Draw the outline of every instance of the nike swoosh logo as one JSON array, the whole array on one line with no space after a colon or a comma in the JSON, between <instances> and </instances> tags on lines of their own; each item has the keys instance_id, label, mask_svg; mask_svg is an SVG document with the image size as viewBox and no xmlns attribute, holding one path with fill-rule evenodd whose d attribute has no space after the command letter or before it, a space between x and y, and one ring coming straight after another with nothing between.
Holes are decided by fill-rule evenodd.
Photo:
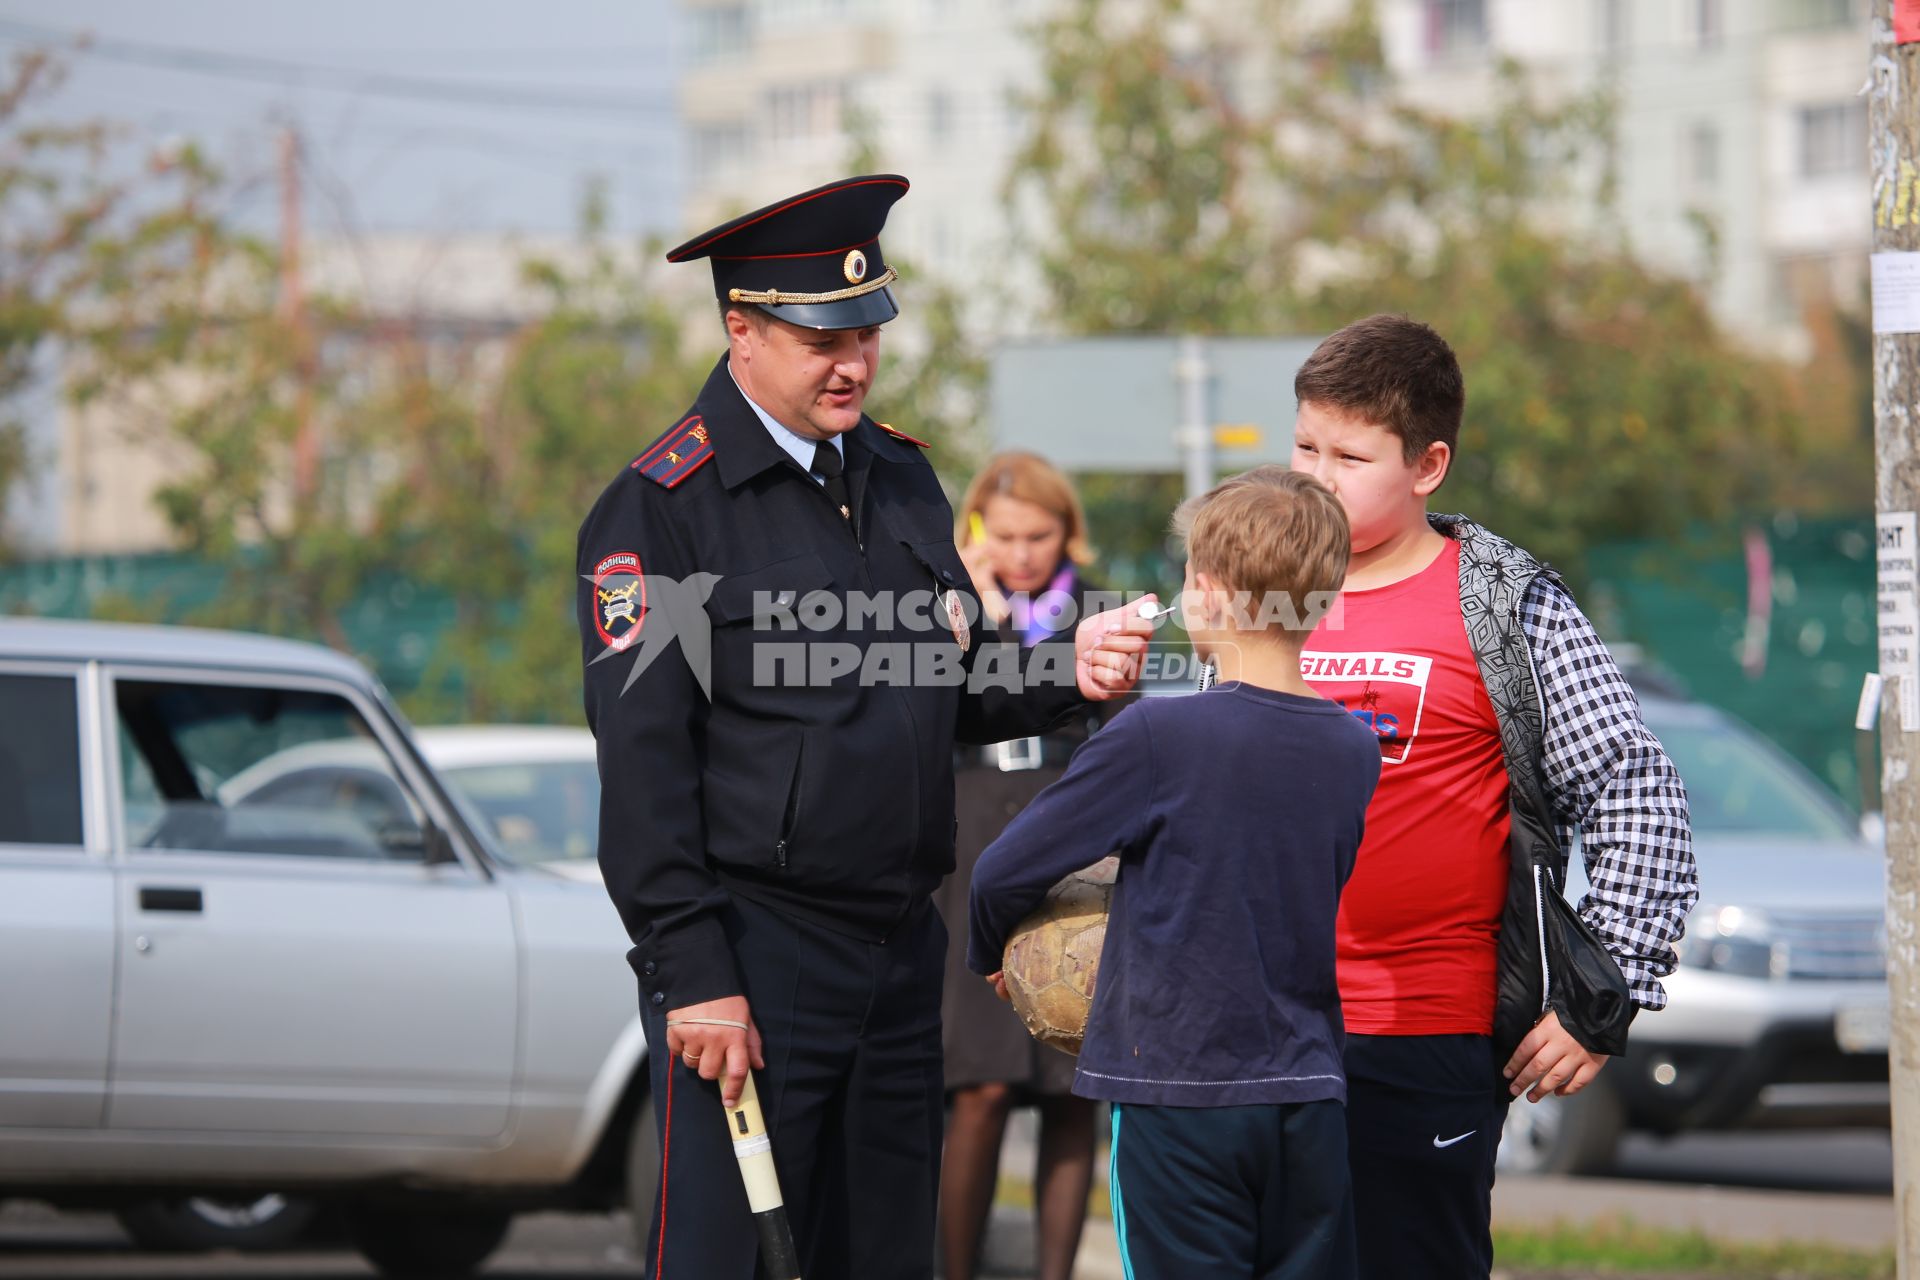
<instances>
[{"instance_id":1,"label":"nike swoosh logo","mask_svg":"<svg viewBox=\"0 0 1920 1280\"><path fill-rule=\"evenodd\" d=\"M1473 1130L1450 1139L1442 1141L1437 1134L1433 1139L1433 1147L1438 1148L1445 1148L1456 1144L1473 1135L1478 1130Z\"/></svg>"}]
</instances>

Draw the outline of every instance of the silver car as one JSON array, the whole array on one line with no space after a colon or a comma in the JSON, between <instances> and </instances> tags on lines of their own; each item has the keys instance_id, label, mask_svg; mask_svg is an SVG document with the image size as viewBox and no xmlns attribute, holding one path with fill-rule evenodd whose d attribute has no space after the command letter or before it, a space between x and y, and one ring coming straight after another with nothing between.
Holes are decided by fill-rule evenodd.
<instances>
[{"instance_id":1,"label":"silver car","mask_svg":"<svg viewBox=\"0 0 1920 1280\"><path fill-rule=\"evenodd\" d=\"M127 1208L199 1196L230 1206L291 1194L341 1206L356 1244L384 1274L465 1274L497 1247L515 1210L650 1205L657 1167L643 1037L622 955L627 940L601 889L513 859L497 847L472 809L442 787L379 686L357 663L322 648L266 638L182 629L0 620L0 973L0 1194ZM377 766L377 780L310 788L278 763L341 749Z\"/></svg>"},{"instance_id":2,"label":"silver car","mask_svg":"<svg viewBox=\"0 0 1920 1280\"><path fill-rule=\"evenodd\" d=\"M1734 719L1706 705L1642 694L1646 721L1669 751L1689 791L1702 898L1678 947L1680 968L1665 980L1669 1008L1635 1019L1626 1056L1610 1063L1592 1086L1573 1098L1512 1105L1499 1156L1502 1168L1516 1172L1594 1173L1611 1165L1619 1139L1628 1129L1666 1135L1692 1130L1804 1126L1888 1126L1890 1112L1884 858L1848 815L1807 771ZM1587 890L1576 853L1567 896L1574 902Z\"/></svg>"}]
</instances>

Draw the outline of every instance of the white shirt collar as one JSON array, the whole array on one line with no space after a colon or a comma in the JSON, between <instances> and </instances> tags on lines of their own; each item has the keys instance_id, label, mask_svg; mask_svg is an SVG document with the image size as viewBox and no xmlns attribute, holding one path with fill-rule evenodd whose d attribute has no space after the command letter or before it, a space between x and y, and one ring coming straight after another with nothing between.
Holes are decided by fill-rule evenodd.
<instances>
[{"instance_id":1,"label":"white shirt collar","mask_svg":"<svg viewBox=\"0 0 1920 1280\"><path fill-rule=\"evenodd\" d=\"M769 432L776 443L799 463L802 469L810 473L815 452L816 442L796 434L777 420L749 396L734 377L729 359L728 370L742 396ZM829 441L844 462L844 442L836 436ZM816 483L825 483L819 477L815 476Z\"/></svg>"}]
</instances>

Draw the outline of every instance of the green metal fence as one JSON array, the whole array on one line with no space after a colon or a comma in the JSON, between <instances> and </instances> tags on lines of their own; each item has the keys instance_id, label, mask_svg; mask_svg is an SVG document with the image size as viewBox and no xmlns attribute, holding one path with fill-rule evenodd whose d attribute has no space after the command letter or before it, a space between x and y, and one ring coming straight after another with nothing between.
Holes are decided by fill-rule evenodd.
<instances>
[{"instance_id":1,"label":"green metal fence","mask_svg":"<svg viewBox=\"0 0 1920 1280\"><path fill-rule=\"evenodd\" d=\"M1783 515L1753 529L1764 550L1767 625L1758 646L1748 647L1749 617L1756 612L1745 531L1702 532L1678 543L1622 542L1589 553L1583 603L1610 641L1625 640L1699 699L1721 706L1754 726L1812 769L1851 805L1877 807L1877 742L1852 727L1864 674L1878 667L1872 517L1812 520Z\"/></svg>"},{"instance_id":2,"label":"green metal fence","mask_svg":"<svg viewBox=\"0 0 1920 1280\"><path fill-rule=\"evenodd\" d=\"M1672 678L1689 694L1732 711L1807 765L1853 806L1877 805L1876 743L1851 727L1863 674L1877 666L1871 516L1811 521L1784 515L1753 531L1763 543L1768 622L1757 647L1748 641L1754 579L1747 531L1705 531L1680 542L1628 541L1595 548L1587 557L1582 603L1610 641ZM0 567L0 613L190 622L218 603L228 581L224 570L182 554L49 559ZM353 650L402 699L419 688L439 639L454 620L453 601L392 574L373 577L339 617Z\"/></svg>"}]
</instances>

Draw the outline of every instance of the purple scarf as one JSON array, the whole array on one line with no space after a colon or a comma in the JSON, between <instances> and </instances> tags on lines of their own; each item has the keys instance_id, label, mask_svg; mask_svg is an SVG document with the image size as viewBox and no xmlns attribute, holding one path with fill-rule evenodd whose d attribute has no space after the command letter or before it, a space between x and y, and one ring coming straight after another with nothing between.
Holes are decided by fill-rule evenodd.
<instances>
[{"instance_id":1,"label":"purple scarf","mask_svg":"<svg viewBox=\"0 0 1920 1280\"><path fill-rule=\"evenodd\" d=\"M1069 560L1053 577L1044 591L1034 598L1025 593L1005 593L1010 607L1008 625L1019 633L1022 647L1032 647L1078 622L1074 594L1078 582L1076 568Z\"/></svg>"}]
</instances>

